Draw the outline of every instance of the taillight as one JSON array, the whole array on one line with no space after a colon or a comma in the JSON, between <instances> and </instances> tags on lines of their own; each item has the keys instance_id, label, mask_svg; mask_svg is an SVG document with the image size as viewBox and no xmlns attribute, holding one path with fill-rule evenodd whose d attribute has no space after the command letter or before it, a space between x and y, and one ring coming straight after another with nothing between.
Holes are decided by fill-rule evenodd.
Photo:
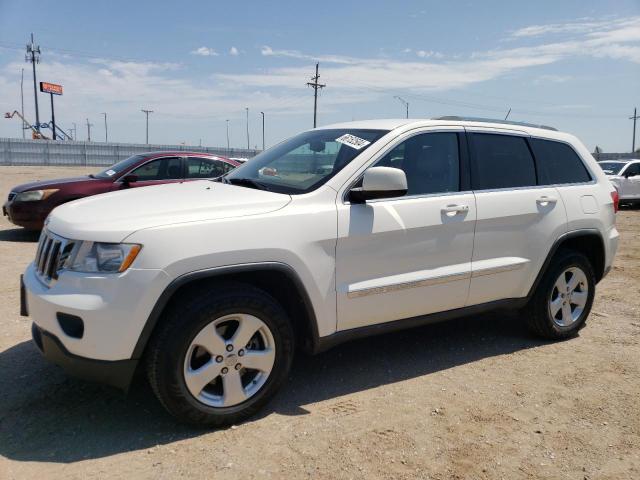
<instances>
[{"instance_id":1,"label":"taillight","mask_svg":"<svg viewBox=\"0 0 640 480\"><path fill-rule=\"evenodd\" d=\"M611 192L611 196L613 201L614 213L617 213L619 209L619 194L616 188L615 190Z\"/></svg>"}]
</instances>

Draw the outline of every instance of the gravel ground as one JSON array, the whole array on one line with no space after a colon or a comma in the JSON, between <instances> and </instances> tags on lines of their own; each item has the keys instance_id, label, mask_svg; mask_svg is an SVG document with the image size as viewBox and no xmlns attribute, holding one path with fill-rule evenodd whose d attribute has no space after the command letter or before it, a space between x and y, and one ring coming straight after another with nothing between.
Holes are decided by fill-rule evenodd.
<instances>
[{"instance_id":1,"label":"gravel ground","mask_svg":"<svg viewBox=\"0 0 640 480\"><path fill-rule=\"evenodd\" d=\"M0 476L6 478L325 478L522 479L536 478L601 479L640 479L640 210L624 210L617 215L622 242L613 272L599 285L592 315L578 337L559 343L542 342L530 336L515 315L495 314L473 317L345 344L317 357L298 356L286 387L258 418L226 430L204 431L176 424L161 408L142 378L126 397L114 390L69 378L56 367L45 362L30 342L29 321L18 314L19 295L18 276L35 254L36 238L0 219ZM0 167L0 193L4 199L12 185L35 179L52 178L88 172L84 169L54 168Z\"/></svg>"}]
</instances>

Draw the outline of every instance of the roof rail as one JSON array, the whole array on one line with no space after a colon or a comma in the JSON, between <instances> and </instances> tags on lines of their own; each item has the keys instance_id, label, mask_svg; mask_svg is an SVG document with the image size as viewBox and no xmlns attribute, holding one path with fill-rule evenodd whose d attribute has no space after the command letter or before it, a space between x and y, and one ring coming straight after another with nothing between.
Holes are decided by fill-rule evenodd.
<instances>
[{"instance_id":1,"label":"roof rail","mask_svg":"<svg viewBox=\"0 0 640 480\"><path fill-rule=\"evenodd\" d=\"M530 127L538 128L555 131L559 131L555 128L550 126L534 124L523 122L505 120L484 118L473 117L451 116L442 116L433 119L436 120L461 121L466 121L486 123L491 123L512 125Z\"/></svg>"}]
</instances>

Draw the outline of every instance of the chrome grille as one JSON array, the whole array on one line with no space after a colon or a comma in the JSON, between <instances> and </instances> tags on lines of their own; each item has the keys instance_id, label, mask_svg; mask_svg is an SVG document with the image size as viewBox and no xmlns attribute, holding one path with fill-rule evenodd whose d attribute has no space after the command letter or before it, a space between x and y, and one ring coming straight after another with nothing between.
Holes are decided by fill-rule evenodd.
<instances>
[{"instance_id":1,"label":"chrome grille","mask_svg":"<svg viewBox=\"0 0 640 480\"><path fill-rule=\"evenodd\" d=\"M58 274L71 253L74 246L74 242L58 236L44 229L41 234L34 264L38 276L45 284L49 285L58 278Z\"/></svg>"},{"instance_id":2,"label":"chrome grille","mask_svg":"<svg viewBox=\"0 0 640 480\"><path fill-rule=\"evenodd\" d=\"M16 194L15 192L10 192L8 195L8 201L10 202L15 198Z\"/></svg>"}]
</instances>

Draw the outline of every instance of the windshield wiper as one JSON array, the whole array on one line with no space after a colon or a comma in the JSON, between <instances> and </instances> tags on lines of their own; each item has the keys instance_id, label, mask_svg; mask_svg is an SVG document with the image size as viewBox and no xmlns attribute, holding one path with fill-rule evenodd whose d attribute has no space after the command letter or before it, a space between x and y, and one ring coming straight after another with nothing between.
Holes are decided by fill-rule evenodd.
<instances>
[{"instance_id":1,"label":"windshield wiper","mask_svg":"<svg viewBox=\"0 0 640 480\"><path fill-rule=\"evenodd\" d=\"M248 178L230 178L223 177L223 182L234 185L247 187L256 189L261 190L267 190L265 185L255 180Z\"/></svg>"}]
</instances>

